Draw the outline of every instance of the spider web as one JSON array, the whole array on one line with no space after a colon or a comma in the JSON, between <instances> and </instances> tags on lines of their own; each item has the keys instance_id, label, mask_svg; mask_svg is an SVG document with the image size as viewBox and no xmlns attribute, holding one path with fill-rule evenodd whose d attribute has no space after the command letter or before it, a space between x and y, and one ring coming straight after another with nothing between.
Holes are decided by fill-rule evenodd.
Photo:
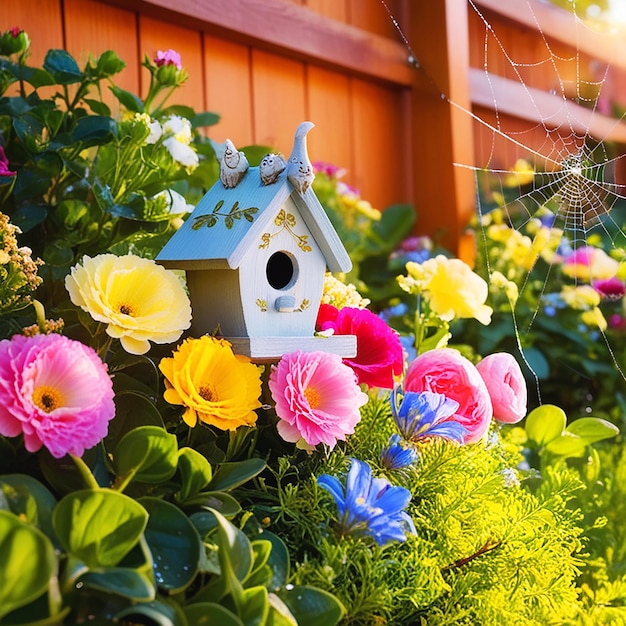
<instances>
[{"instance_id":1,"label":"spider web","mask_svg":"<svg viewBox=\"0 0 626 626\"><path fill-rule=\"evenodd\" d=\"M521 235L534 239L525 256L516 260L521 273L520 301L526 290L535 289L538 305L522 320L513 312L518 348L539 386L537 377L524 355L524 336L551 307L550 282L563 259L592 245L602 248L618 261L625 257L626 239L622 226L626 217L626 126L621 113L611 109L619 83L626 81L616 55L626 56L623 45L603 46L600 39L611 37L608 24L590 24L579 17L575 0L570 0L571 11L552 6L545 0L516 0L514 17L535 34L529 41L518 31L513 38L508 21L495 11L493 2L467 0L471 34L482 33L482 48L473 44L470 59L471 109L455 102L440 92L440 96L472 118L475 146L475 162L454 164L474 171L477 211L484 247L488 246L489 229L497 219ZM542 24L540 19L558 12L560 21L568 20L569 43L553 38L551 27ZM586 330L602 338L618 374L626 381L624 370L602 325ZM385 3L381 0L408 50L410 61L421 71L418 57ZM603 276L577 270L574 264L573 286L590 284ZM485 254L488 274L498 269L498 260ZM596 58L588 41L598 42L602 58Z\"/></svg>"}]
</instances>

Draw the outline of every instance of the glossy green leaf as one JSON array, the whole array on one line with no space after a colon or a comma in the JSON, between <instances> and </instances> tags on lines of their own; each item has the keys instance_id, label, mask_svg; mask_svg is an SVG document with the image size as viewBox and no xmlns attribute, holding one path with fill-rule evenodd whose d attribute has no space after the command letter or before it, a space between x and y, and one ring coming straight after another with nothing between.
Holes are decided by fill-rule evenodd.
<instances>
[{"instance_id":1,"label":"glossy green leaf","mask_svg":"<svg viewBox=\"0 0 626 626\"><path fill-rule=\"evenodd\" d=\"M549 441L545 447L546 451L552 454L564 457L574 457L579 458L584 455L587 444L584 439L574 434L566 432L561 435Z\"/></svg>"},{"instance_id":2,"label":"glossy green leaf","mask_svg":"<svg viewBox=\"0 0 626 626\"><path fill-rule=\"evenodd\" d=\"M151 484L158 484L171 478L176 471L178 460L178 446L176 437L158 426L140 426L127 433L118 443L113 454L113 462L116 474L123 477L133 475L135 480Z\"/></svg>"},{"instance_id":3,"label":"glossy green leaf","mask_svg":"<svg viewBox=\"0 0 626 626\"><path fill-rule=\"evenodd\" d=\"M261 586L266 586L271 581L273 573L268 563L272 548L271 542L263 539L251 541L253 553L253 563L250 574L244 582L245 587Z\"/></svg>"},{"instance_id":4,"label":"glossy green leaf","mask_svg":"<svg viewBox=\"0 0 626 626\"><path fill-rule=\"evenodd\" d=\"M219 555L223 573L229 568L239 582L244 581L248 576L252 568L254 556L251 544L245 533L236 527L217 511L212 511L218 522L218 535L216 543L219 545Z\"/></svg>"},{"instance_id":5,"label":"glossy green leaf","mask_svg":"<svg viewBox=\"0 0 626 626\"><path fill-rule=\"evenodd\" d=\"M53 512L52 523L58 538L69 554L85 563L90 569L115 566L133 547L142 535L148 520L148 513L137 501L121 493L107 489L99 490L82 490L73 492L65 496L57 505Z\"/></svg>"},{"instance_id":6,"label":"glossy green leaf","mask_svg":"<svg viewBox=\"0 0 626 626\"><path fill-rule=\"evenodd\" d=\"M214 474L209 486L212 491L227 491L243 484L260 473L265 469L266 465L264 460L257 458L253 458L237 462L229 462L221 464Z\"/></svg>"},{"instance_id":7,"label":"glossy green leaf","mask_svg":"<svg viewBox=\"0 0 626 626\"><path fill-rule=\"evenodd\" d=\"M565 412L559 407L552 405L543 405L536 408L527 416L525 427L528 438L540 445L544 445L561 434L565 429L567 421Z\"/></svg>"},{"instance_id":8,"label":"glossy green leaf","mask_svg":"<svg viewBox=\"0 0 626 626\"><path fill-rule=\"evenodd\" d=\"M52 543L42 532L33 526L22 521L12 513L0 509L0 618L18 608L24 606L44 593L47 589L56 567L56 559Z\"/></svg>"},{"instance_id":9,"label":"glossy green leaf","mask_svg":"<svg viewBox=\"0 0 626 626\"><path fill-rule=\"evenodd\" d=\"M266 625L267 626L299 626L295 618L285 603L274 593L269 592L268 597L270 608Z\"/></svg>"},{"instance_id":10,"label":"glossy green leaf","mask_svg":"<svg viewBox=\"0 0 626 626\"><path fill-rule=\"evenodd\" d=\"M11 474L0 476L0 491L3 495L11 511L22 519L39 528L48 536L52 536L53 532L51 519L53 510L57 502L55 498L46 486L31 476L24 474Z\"/></svg>"},{"instance_id":11,"label":"glossy green leaf","mask_svg":"<svg viewBox=\"0 0 626 626\"><path fill-rule=\"evenodd\" d=\"M194 128L205 127L212 126L218 123L220 119L220 115L210 112L204 112L193 115L190 120L193 129Z\"/></svg>"},{"instance_id":12,"label":"glossy green leaf","mask_svg":"<svg viewBox=\"0 0 626 626\"><path fill-rule=\"evenodd\" d=\"M184 612L190 625L197 626L244 626L244 623L233 613L221 605L213 602L202 602L188 605L183 608Z\"/></svg>"},{"instance_id":13,"label":"glossy green leaf","mask_svg":"<svg viewBox=\"0 0 626 626\"><path fill-rule=\"evenodd\" d=\"M277 591L285 585L288 579L290 570L290 559L289 552L286 545L282 539L270 531L264 530L260 536L264 540L270 542L272 546L267 563L271 568L273 573L271 581L267 584L269 591Z\"/></svg>"},{"instance_id":14,"label":"glossy green leaf","mask_svg":"<svg viewBox=\"0 0 626 626\"><path fill-rule=\"evenodd\" d=\"M199 534L187 516L178 507L161 499L150 497L144 497L139 500L150 514L149 520L145 532L145 537L153 558L154 575L158 586L172 593L177 593L187 588L196 576L203 547Z\"/></svg>"},{"instance_id":15,"label":"glossy green leaf","mask_svg":"<svg viewBox=\"0 0 626 626\"><path fill-rule=\"evenodd\" d=\"M238 501L228 493L220 491L205 491L194 496L185 501L185 505L190 506L200 506L206 509L213 509L218 511L227 518L231 519L241 511L241 507Z\"/></svg>"},{"instance_id":16,"label":"glossy green leaf","mask_svg":"<svg viewBox=\"0 0 626 626\"><path fill-rule=\"evenodd\" d=\"M120 103L131 112L143 113L144 109L143 101L136 95L128 91L116 86L110 86L111 91Z\"/></svg>"},{"instance_id":17,"label":"glossy green leaf","mask_svg":"<svg viewBox=\"0 0 626 626\"><path fill-rule=\"evenodd\" d=\"M69 84L79 82L83 79L83 74L75 60L69 53L64 50L58 49L53 49L48 51L45 57L43 65L44 69L52 75L58 84Z\"/></svg>"},{"instance_id":18,"label":"glossy green leaf","mask_svg":"<svg viewBox=\"0 0 626 626\"><path fill-rule=\"evenodd\" d=\"M96 144L103 143L111 138L116 134L117 130L115 122L112 118L98 115L93 115L80 118L73 132L72 137L73 141L82 143L87 146L98 145Z\"/></svg>"},{"instance_id":19,"label":"glossy green leaf","mask_svg":"<svg viewBox=\"0 0 626 626\"><path fill-rule=\"evenodd\" d=\"M249 588L243 590L243 604L239 615L243 623L247 626L264 626L268 616L270 608L267 589L261 585Z\"/></svg>"},{"instance_id":20,"label":"glossy green leaf","mask_svg":"<svg viewBox=\"0 0 626 626\"><path fill-rule=\"evenodd\" d=\"M591 417L583 417L572 422L566 427L566 432L576 435L582 438L588 445L605 439L613 438L619 434L619 428L614 424L604 419Z\"/></svg>"},{"instance_id":21,"label":"glossy green leaf","mask_svg":"<svg viewBox=\"0 0 626 626\"><path fill-rule=\"evenodd\" d=\"M152 626L195 626L188 622L182 610L176 602L168 603L157 600L149 603L141 603L119 611L115 616L117 622L125 624L149 624Z\"/></svg>"},{"instance_id":22,"label":"glossy green leaf","mask_svg":"<svg viewBox=\"0 0 626 626\"><path fill-rule=\"evenodd\" d=\"M123 70L126 66L126 64L113 50L107 50L100 55L96 63L96 72L98 78L105 78L116 74Z\"/></svg>"},{"instance_id":23,"label":"glossy green leaf","mask_svg":"<svg viewBox=\"0 0 626 626\"><path fill-rule=\"evenodd\" d=\"M156 591L152 580L142 572L134 569L121 567L112 567L107 569L89 571L80 576L80 582L87 587L99 590L107 593L111 593L125 597L134 601L141 602L154 600Z\"/></svg>"},{"instance_id":24,"label":"glossy green leaf","mask_svg":"<svg viewBox=\"0 0 626 626\"><path fill-rule=\"evenodd\" d=\"M326 626L333 626L339 622L346 613L344 606L335 596L323 590L308 586L295 586L288 589L283 589L277 594L286 605L297 620L298 626L318 626L322 624Z\"/></svg>"},{"instance_id":25,"label":"glossy green leaf","mask_svg":"<svg viewBox=\"0 0 626 626\"><path fill-rule=\"evenodd\" d=\"M185 447L179 450L178 465L178 469L181 479L181 488L177 495L181 501L185 501L191 496L196 494L210 483L212 476L212 469L208 460L193 448Z\"/></svg>"}]
</instances>

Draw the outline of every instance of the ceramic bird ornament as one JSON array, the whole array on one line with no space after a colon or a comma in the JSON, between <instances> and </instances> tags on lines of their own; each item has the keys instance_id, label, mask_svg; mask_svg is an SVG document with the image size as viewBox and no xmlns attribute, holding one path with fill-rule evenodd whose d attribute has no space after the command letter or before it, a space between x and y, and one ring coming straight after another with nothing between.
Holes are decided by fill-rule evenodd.
<instances>
[{"instance_id":1,"label":"ceramic bird ornament","mask_svg":"<svg viewBox=\"0 0 626 626\"><path fill-rule=\"evenodd\" d=\"M307 149L306 137L308 133L314 126L313 122L305 121L300 124L296 130L292 152L287 164L287 178L300 193L304 194L312 183L315 177L312 165L309 159Z\"/></svg>"},{"instance_id":2,"label":"ceramic bird ornament","mask_svg":"<svg viewBox=\"0 0 626 626\"><path fill-rule=\"evenodd\" d=\"M224 143L224 152L220 164L220 179L225 188L234 188L241 180L249 168L248 160L243 152L238 151L230 139L226 139Z\"/></svg>"},{"instance_id":3,"label":"ceramic bird ornament","mask_svg":"<svg viewBox=\"0 0 626 626\"><path fill-rule=\"evenodd\" d=\"M286 167L286 163L284 159L280 154L268 153L262 159L259 166L259 172L262 184L266 185L274 183L277 179L280 173L284 171Z\"/></svg>"}]
</instances>

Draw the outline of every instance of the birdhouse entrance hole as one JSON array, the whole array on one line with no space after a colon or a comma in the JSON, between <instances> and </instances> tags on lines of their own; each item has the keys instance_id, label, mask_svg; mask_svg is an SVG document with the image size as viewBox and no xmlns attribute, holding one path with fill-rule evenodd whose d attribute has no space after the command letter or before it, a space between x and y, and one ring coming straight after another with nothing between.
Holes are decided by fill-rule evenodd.
<instances>
[{"instance_id":1,"label":"birdhouse entrance hole","mask_svg":"<svg viewBox=\"0 0 626 626\"><path fill-rule=\"evenodd\" d=\"M281 290L293 285L297 277L297 271L295 259L286 252L279 251L272 254L268 260L266 268L266 274L268 282L274 289Z\"/></svg>"}]
</instances>

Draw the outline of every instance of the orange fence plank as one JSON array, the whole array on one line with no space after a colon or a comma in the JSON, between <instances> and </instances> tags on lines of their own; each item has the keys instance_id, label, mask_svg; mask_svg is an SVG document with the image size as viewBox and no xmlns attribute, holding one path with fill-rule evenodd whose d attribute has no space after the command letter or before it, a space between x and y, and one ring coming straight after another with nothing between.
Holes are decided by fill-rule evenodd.
<instances>
[{"instance_id":1,"label":"orange fence plank","mask_svg":"<svg viewBox=\"0 0 626 626\"><path fill-rule=\"evenodd\" d=\"M294 133L298 124L308 118L305 100L304 64L282 57L254 49L252 55L252 67L255 143L272 147L282 152L288 157L292 148Z\"/></svg>"},{"instance_id":2,"label":"orange fence plank","mask_svg":"<svg viewBox=\"0 0 626 626\"><path fill-rule=\"evenodd\" d=\"M252 121L253 117L251 91L250 64L250 52L247 46L230 42L204 34L204 53L205 85L207 109L220 115L220 120L217 125L208 129L208 135L216 141L222 142L228 137L238 147L252 144L254 140Z\"/></svg>"},{"instance_id":3,"label":"orange fence plank","mask_svg":"<svg viewBox=\"0 0 626 626\"><path fill-rule=\"evenodd\" d=\"M122 88L137 93L139 89L139 62L137 56L137 30L135 14L94 0L64 0L66 47L67 51L72 54L82 69L89 57L96 58L105 51L112 50L126 63L126 68L119 74L113 77L113 83ZM105 102L117 110L117 102L103 82L102 91Z\"/></svg>"},{"instance_id":4,"label":"orange fence plank","mask_svg":"<svg viewBox=\"0 0 626 626\"><path fill-rule=\"evenodd\" d=\"M348 20L348 11L347 2L350 0L306 0L305 5L309 8L324 16L346 23Z\"/></svg>"},{"instance_id":5,"label":"orange fence plank","mask_svg":"<svg viewBox=\"0 0 626 626\"><path fill-rule=\"evenodd\" d=\"M203 83L203 65L201 37L198 31L185 28L157 20L142 14L139 19L140 50L141 58L147 55L150 59L154 58L158 50L174 49L181 55L182 63L189 75L189 79L176 91L173 99L168 100L168 104L179 104L192 107L198 112L205 110L205 103ZM144 98L147 94L149 86L150 76L147 69L141 68L141 93Z\"/></svg>"},{"instance_id":6,"label":"orange fence plank","mask_svg":"<svg viewBox=\"0 0 626 626\"><path fill-rule=\"evenodd\" d=\"M355 161L354 183L364 198L370 201L374 207L382 209L391 204L411 201L411 177L409 155L409 134L402 113L404 106L404 93L400 90L387 89L373 83L356 79L352 80L353 105L353 148L356 156Z\"/></svg>"},{"instance_id":7,"label":"orange fence plank","mask_svg":"<svg viewBox=\"0 0 626 626\"><path fill-rule=\"evenodd\" d=\"M2 0L2 10L0 14L0 30L3 31L16 26L27 32L31 39L31 56L28 63L33 66L40 66L44 59L45 55L49 49L59 49L64 47L62 17L60 0Z\"/></svg>"},{"instance_id":8,"label":"orange fence plank","mask_svg":"<svg viewBox=\"0 0 626 626\"><path fill-rule=\"evenodd\" d=\"M344 75L315 67L310 65L307 69L308 89L308 111L310 120L316 124L316 128L309 134L309 151L312 161L323 161L332 163L347 170L346 182L354 177L354 159L351 117L351 100L350 79Z\"/></svg>"}]
</instances>

